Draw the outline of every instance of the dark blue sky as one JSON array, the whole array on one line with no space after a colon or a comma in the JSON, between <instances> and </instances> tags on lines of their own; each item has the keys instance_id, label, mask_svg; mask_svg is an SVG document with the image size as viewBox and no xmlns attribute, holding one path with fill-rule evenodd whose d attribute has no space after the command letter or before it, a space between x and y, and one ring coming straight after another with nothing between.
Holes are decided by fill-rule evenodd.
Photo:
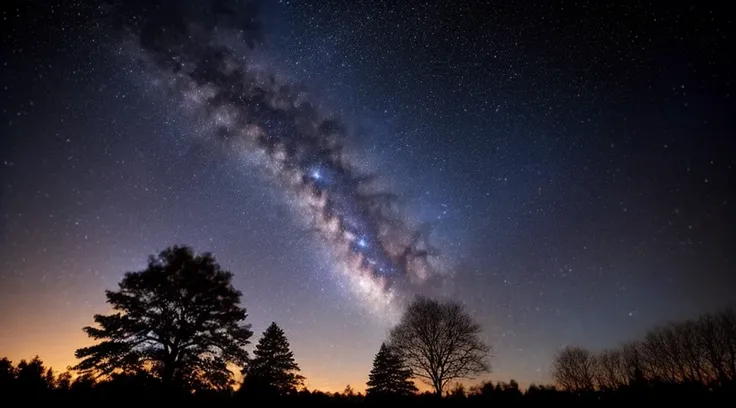
<instances>
[{"instance_id":1,"label":"dark blue sky","mask_svg":"<svg viewBox=\"0 0 736 408\"><path fill-rule=\"evenodd\" d=\"M561 6L464 5L447 2L421 6L391 2L291 2L268 3L262 10L264 41L249 58L252 64L304 85L318 106L341 117L350 130L348 149L356 164L372 170L403 200L405 218L432 225L432 238L450 275L442 294L465 301L495 349L494 377L529 382L549 381L549 362L557 347L576 343L596 349L634 339L652 326L733 305L734 275L734 141L733 64L726 56L732 47L723 11L694 7L602 6L591 3ZM90 7L68 6L42 9L20 2L17 10L4 13L1 128L0 272L0 344L10 344L9 356L18 360L38 353L59 369L72 362L74 349L84 341L81 330L104 306L103 290L115 284L126 270L141 268L148 255L178 242L211 252L233 273L257 333L274 320L284 328L311 388L341 390L347 382L361 389L388 326L338 275L325 245L304 227L284 192L266 178L257 160L217 144L133 61Z\"/></svg>"}]
</instances>

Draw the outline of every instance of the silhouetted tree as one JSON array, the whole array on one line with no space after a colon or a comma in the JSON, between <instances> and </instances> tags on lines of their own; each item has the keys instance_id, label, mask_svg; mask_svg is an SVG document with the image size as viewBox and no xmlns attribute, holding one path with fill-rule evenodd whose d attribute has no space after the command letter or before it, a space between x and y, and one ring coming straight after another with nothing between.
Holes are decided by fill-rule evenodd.
<instances>
[{"instance_id":1,"label":"silhouetted tree","mask_svg":"<svg viewBox=\"0 0 736 408\"><path fill-rule=\"evenodd\" d=\"M535 396L540 394L547 393L554 393L558 391L554 385L538 385L533 383L530 384L525 393L525 395L529 395L536 394Z\"/></svg>"},{"instance_id":2,"label":"silhouetted tree","mask_svg":"<svg viewBox=\"0 0 736 408\"><path fill-rule=\"evenodd\" d=\"M293 394L303 383L304 377L299 374L300 369L295 361L288 341L283 330L274 321L264 332L253 353L254 357L247 365L243 371L244 379L241 389L244 394L260 394L261 396Z\"/></svg>"},{"instance_id":3,"label":"silhouetted tree","mask_svg":"<svg viewBox=\"0 0 736 408\"><path fill-rule=\"evenodd\" d=\"M5 357L0 360L0 390L5 390L11 388L15 381L16 375L16 369L11 360Z\"/></svg>"},{"instance_id":4,"label":"silhouetted tree","mask_svg":"<svg viewBox=\"0 0 736 408\"><path fill-rule=\"evenodd\" d=\"M732 309L727 309L718 314L717 320L722 332L722 336L725 344L726 375L726 379L736 383L736 312Z\"/></svg>"},{"instance_id":5,"label":"silhouetted tree","mask_svg":"<svg viewBox=\"0 0 736 408\"><path fill-rule=\"evenodd\" d=\"M19 391L31 394L42 393L53 388L54 384L54 377L51 369L45 367L39 356L35 356L31 361L21 360L16 368L16 385Z\"/></svg>"},{"instance_id":6,"label":"silhouetted tree","mask_svg":"<svg viewBox=\"0 0 736 408\"><path fill-rule=\"evenodd\" d=\"M463 400L467 398L467 395L465 387L462 383L455 383L451 390L447 393L448 397L451 399L459 400Z\"/></svg>"},{"instance_id":7,"label":"silhouetted tree","mask_svg":"<svg viewBox=\"0 0 736 408\"><path fill-rule=\"evenodd\" d=\"M622 386L627 384L627 375L622 354L620 350L604 350L600 352L595 360L596 365L595 370L595 377L598 385L602 389L614 390Z\"/></svg>"},{"instance_id":8,"label":"silhouetted tree","mask_svg":"<svg viewBox=\"0 0 736 408\"><path fill-rule=\"evenodd\" d=\"M473 396L490 396L494 391L494 386L492 381L484 381L479 384L470 387L469 394Z\"/></svg>"},{"instance_id":9,"label":"silhouetted tree","mask_svg":"<svg viewBox=\"0 0 736 408\"><path fill-rule=\"evenodd\" d=\"M693 381L704 382L710 378L707 367L707 362L704 357L699 341L698 332L698 325L696 321L688 321L678 325L678 331L682 341L684 350L685 363L688 368L690 377Z\"/></svg>"},{"instance_id":10,"label":"silhouetted tree","mask_svg":"<svg viewBox=\"0 0 736 408\"><path fill-rule=\"evenodd\" d=\"M79 394L83 394L88 393L97 385L95 378L91 375L87 374L82 374L84 375L77 376L71 384L70 390Z\"/></svg>"},{"instance_id":11,"label":"silhouetted tree","mask_svg":"<svg viewBox=\"0 0 736 408\"><path fill-rule=\"evenodd\" d=\"M68 371L59 374L56 380L56 388L61 391L69 391L72 385L73 379L72 373Z\"/></svg>"},{"instance_id":12,"label":"silhouetted tree","mask_svg":"<svg viewBox=\"0 0 736 408\"><path fill-rule=\"evenodd\" d=\"M465 310L461 304L454 302L440 302L419 295L411 302L399 323L390 332L390 345L400 356L412 371L413 376L421 379L433 387L436 395L441 395L444 389L451 381L461 378L468 378L473 375L489 371L490 348L479 338L481 328Z\"/></svg>"},{"instance_id":13,"label":"silhouetted tree","mask_svg":"<svg viewBox=\"0 0 736 408\"><path fill-rule=\"evenodd\" d=\"M505 384L504 389L505 392L513 394L519 394L521 393L519 384L516 380L512 378L509 382L508 384Z\"/></svg>"},{"instance_id":14,"label":"silhouetted tree","mask_svg":"<svg viewBox=\"0 0 736 408\"><path fill-rule=\"evenodd\" d=\"M641 349L642 349L640 342L631 342L624 345L622 349L622 357L627 379L629 385L634 385L639 386L645 384L647 381L647 376L643 362Z\"/></svg>"},{"instance_id":15,"label":"silhouetted tree","mask_svg":"<svg viewBox=\"0 0 736 408\"><path fill-rule=\"evenodd\" d=\"M174 383L186 389L212 388L221 389L230 387L233 382L232 373L227 369L227 364L244 365L249 357L245 348L252 334L249 324L243 323L247 316L245 308L239 307L241 294L231 286L232 273L223 270L210 253L195 255L190 247L172 246L149 258L146 270L126 273L117 291L106 291L107 301L116 312L108 315L95 315L94 320L100 327L85 327L84 331L92 338L103 341L95 345L78 349L75 356L83 360L73 368L83 374L92 373L99 376L108 376L117 372L133 373L147 371L168 386Z\"/></svg>"},{"instance_id":16,"label":"silhouetted tree","mask_svg":"<svg viewBox=\"0 0 736 408\"><path fill-rule=\"evenodd\" d=\"M568 346L559 351L554 360L553 365L553 376L556 382L564 389L572 392L593 391L595 387L595 368L596 366L595 357L589 350L579 347L574 347Z\"/></svg>"},{"instance_id":17,"label":"silhouetted tree","mask_svg":"<svg viewBox=\"0 0 736 408\"><path fill-rule=\"evenodd\" d=\"M380 348L374 359L372 369L369 375L366 392L366 396L389 396L393 395L404 396L413 394L418 391L411 379L412 374L411 370L407 368L401 357L395 352L385 343L382 343Z\"/></svg>"},{"instance_id":18,"label":"silhouetted tree","mask_svg":"<svg viewBox=\"0 0 736 408\"><path fill-rule=\"evenodd\" d=\"M674 383L680 380L678 375L676 351L667 349L670 345L667 338L666 328L661 327L657 327L647 333L642 343L642 353L647 370L654 380Z\"/></svg>"},{"instance_id":19,"label":"silhouetted tree","mask_svg":"<svg viewBox=\"0 0 736 408\"><path fill-rule=\"evenodd\" d=\"M736 315L733 310L729 309L717 314L708 314L701 317L697 322L698 326L697 332L698 340L704 356L704 359L711 368L711 376L722 384L736 381Z\"/></svg>"},{"instance_id":20,"label":"silhouetted tree","mask_svg":"<svg viewBox=\"0 0 736 408\"><path fill-rule=\"evenodd\" d=\"M493 391L493 400L501 405L505 406L510 404L513 405L522 397L522 394L517 381L512 378L508 383L500 381L496 384L495 388Z\"/></svg>"}]
</instances>

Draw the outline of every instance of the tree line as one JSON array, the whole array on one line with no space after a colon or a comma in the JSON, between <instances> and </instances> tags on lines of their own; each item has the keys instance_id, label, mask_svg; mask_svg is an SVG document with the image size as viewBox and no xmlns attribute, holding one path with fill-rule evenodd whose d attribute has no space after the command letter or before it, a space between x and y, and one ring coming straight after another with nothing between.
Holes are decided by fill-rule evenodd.
<instances>
[{"instance_id":1,"label":"tree line","mask_svg":"<svg viewBox=\"0 0 736 408\"><path fill-rule=\"evenodd\" d=\"M711 388L731 386L736 382L736 314L731 308L717 313L707 314L697 319L674 323L652 329L640 340L625 344L618 348L605 350L595 353L582 347L572 346L564 348L556 355L553 366L553 375L556 382L564 389L573 392L609 391L632 385L644 386L652 384L697 384Z\"/></svg>"},{"instance_id":2,"label":"tree line","mask_svg":"<svg viewBox=\"0 0 736 408\"><path fill-rule=\"evenodd\" d=\"M56 373L37 358L15 364L6 358L0 360L0 395L31 399L44 398L55 401L137 401L157 399L227 404L243 401L287 401L313 405L378 404L431 405L436 404L465 405L558 403L568 405L647 400L704 402L734 399L736 319L732 310L694 320L654 329L642 341L630 343L619 349L594 353L579 347L566 347L557 354L552 367L556 385L532 385L522 392L517 382L484 382L466 390L462 381L490 371L491 349L482 339L480 327L460 303L415 296L376 354L364 394L357 393L348 385L342 394L308 390L284 330L274 322L263 332L253 350L249 350L253 334L246 309L241 305L241 293L232 286L232 273L222 269L211 253L196 254L189 246L172 246L150 257L144 270L126 273L116 289L105 292L113 313L93 315L94 325L82 329L96 344L76 350L77 364L62 373ZM418 384L427 384L430 390L419 394ZM238 370L243 380L235 380Z\"/></svg>"}]
</instances>

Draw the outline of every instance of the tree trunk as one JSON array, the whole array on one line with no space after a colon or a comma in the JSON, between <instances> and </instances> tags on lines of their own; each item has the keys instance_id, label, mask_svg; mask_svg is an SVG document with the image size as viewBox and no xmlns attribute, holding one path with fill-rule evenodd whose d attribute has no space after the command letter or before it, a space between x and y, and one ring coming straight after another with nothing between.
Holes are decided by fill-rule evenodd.
<instances>
[{"instance_id":1,"label":"tree trunk","mask_svg":"<svg viewBox=\"0 0 736 408\"><path fill-rule=\"evenodd\" d=\"M439 380L434 380L433 382L433 386L435 390L435 394L439 397L443 396L442 395L442 382Z\"/></svg>"},{"instance_id":2,"label":"tree trunk","mask_svg":"<svg viewBox=\"0 0 736 408\"><path fill-rule=\"evenodd\" d=\"M172 366L174 365L169 362L164 363L164 367L162 375L162 383L167 387L172 383L174 371Z\"/></svg>"},{"instance_id":3,"label":"tree trunk","mask_svg":"<svg viewBox=\"0 0 736 408\"><path fill-rule=\"evenodd\" d=\"M164 358L164 365L162 375L162 383L165 390L168 391L173 388L173 382L175 371L175 357L172 353Z\"/></svg>"}]
</instances>

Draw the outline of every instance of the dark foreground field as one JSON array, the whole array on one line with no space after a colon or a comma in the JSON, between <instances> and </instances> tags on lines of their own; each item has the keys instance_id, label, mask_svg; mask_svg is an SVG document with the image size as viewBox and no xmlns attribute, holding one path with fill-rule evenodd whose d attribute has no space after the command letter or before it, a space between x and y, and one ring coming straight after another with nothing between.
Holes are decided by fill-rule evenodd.
<instances>
[{"instance_id":1,"label":"dark foreground field","mask_svg":"<svg viewBox=\"0 0 736 408\"><path fill-rule=\"evenodd\" d=\"M641 384L627 385L615 390L602 390L580 393L562 391L552 386L531 386L525 390L520 389L515 382L494 384L489 382L467 389L457 386L441 398L429 392L406 397L368 396L353 392L349 386L342 393L331 393L303 390L287 396L247 395L237 391L186 393L171 390L167 391L159 383L145 379L121 376L111 381L96 382L87 378L79 378L72 380L65 374L55 376L47 371L37 371L33 373L27 372L10 378L5 374L0 380L0 393L6 402L12 401L16 404L37 403L90 406L99 406L154 403L171 405L224 407L273 405L338 407L419 406L469 407L492 406L620 406L643 403L659 406L733 406L736 401L736 387L732 384L721 385L715 383L709 386L697 383L679 384L649 382Z\"/></svg>"}]
</instances>

